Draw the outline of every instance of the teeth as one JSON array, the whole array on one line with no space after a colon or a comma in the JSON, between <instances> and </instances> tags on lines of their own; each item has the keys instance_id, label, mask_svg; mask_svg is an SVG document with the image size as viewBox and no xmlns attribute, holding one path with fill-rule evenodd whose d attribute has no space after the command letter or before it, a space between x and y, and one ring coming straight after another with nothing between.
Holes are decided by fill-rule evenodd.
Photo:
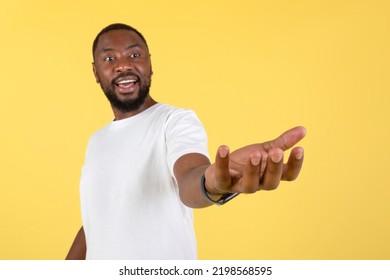
<instances>
[{"instance_id":1,"label":"teeth","mask_svg":"<svg viewBox=\"0 0 390 280\"><path fill-rule=\"evenodd\" d=\"M127 80L122 80L116 83L119 84L134 83L138 80L133 79L129 79Z\"/></svg>"}]
</instances>

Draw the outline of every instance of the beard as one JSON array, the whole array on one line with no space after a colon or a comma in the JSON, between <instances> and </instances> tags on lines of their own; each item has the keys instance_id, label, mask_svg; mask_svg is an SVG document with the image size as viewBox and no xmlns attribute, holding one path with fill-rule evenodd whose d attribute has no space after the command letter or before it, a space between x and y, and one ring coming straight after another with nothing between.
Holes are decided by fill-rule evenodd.
<instances>
[{"instance_id":1,"label":"beard","mask_svg":"<svg viewBox=\"0 0 390 280\"><path fill-rule=\"evenodd\" d=\"M146 98L149 94L151 83L151 79L145 81L141 80L139 76L132 73L122 73L113 80L109 86L103 86L101 83L100 85L105 95L112 106L117 109L123 113L131 112L137 110L144 103ZM115 80L121 77L129 76L127 75L137 76L137 82L140 86L137 98L131 100L121 101L115 93L115 89L116 85Z\"/></svg>"}]
</instances>

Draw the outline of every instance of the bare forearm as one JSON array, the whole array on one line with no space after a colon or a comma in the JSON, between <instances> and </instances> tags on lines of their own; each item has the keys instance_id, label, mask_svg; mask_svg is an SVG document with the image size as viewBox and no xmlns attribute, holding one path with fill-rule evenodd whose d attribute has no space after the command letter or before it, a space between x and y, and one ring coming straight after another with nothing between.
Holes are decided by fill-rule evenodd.
<instances>
[{"instance_id":1,"label":"bare forearm","mask_svg":"<svg viewBox=\"0 0 390 280\"><path fill-rule=\"evenodd\" d=\"M81 228L77 234L75 239L66 257L66 260L85 260L86 256L86 245L85 234L82 226Z\"/></svg>"},{"instance_id":2,"label":"bare forearm","mask_svg":"<svg viewBox=\"0 0 390 280\"><path fill-rule=\"evenodd\" d=\"M205 172L205 171L209 165L205 165L193 169L188 172L186 177L182 178L182 179L179 183L179 189L180 197L183 203L187 206L193 208L201 208L209 206L212 204L209 200L207 200L203 193L201 189L201 179Z\"/></svg>"},{"instance_id":3,"label":"bare forearm","mask_svg":"<svg viewBox=\"0 0 390 280\"><path fill-rule=\"evenodd\" d=\"M192 153L183 156L176 161L174 168L175 176L179 186L179 192L180 198L185 205L192 208L200 208L207 207L213 204L207 199L202 191L201 180L202 177L205 173L206 169L210 166L210 162L208 158L202 154Z\"/></svg>"}]
</instances>

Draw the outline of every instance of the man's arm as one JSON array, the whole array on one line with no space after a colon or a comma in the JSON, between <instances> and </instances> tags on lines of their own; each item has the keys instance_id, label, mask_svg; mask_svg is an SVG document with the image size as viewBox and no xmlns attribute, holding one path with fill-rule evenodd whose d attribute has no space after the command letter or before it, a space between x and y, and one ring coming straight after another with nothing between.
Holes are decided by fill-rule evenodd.
<instances>
[{"instance_id":1,"label":"man's arm","mask_svg":"<svg viewBox=\"0 0 390 280\"><path fill-rule=\"evenodd\" d=\"M235 151L230 154L228 146L223 146L219 147L214 164L210 164L209 160L205 156L198 154L188 154L183 156L177 160L174 166L174 171L179 187L180 197L184 204L193 208L199 208L211 205L202 192L200 181L203 174L206 179L205 185L208 192L213 199L217 199L223 194L231 192L244 193L253 193L260 190L272 190L277 188L281 180L290 181L294 180L298 177L303 161L303 148L299 147L293 148L286 164L283 163L283 152L295 146L306 134L305 128L301 127L297 127L287 131L274 140L258 144L249 145L241 148Z\"/></svg>"},{"instance_id":2,"label":"man's arm","mask_svg":"<svg viewBox=\"0 0 390 280\"><path fill-rule=\"evenodd\" d=\"M179 187L179 192L180 198L185 205L192 208L200 208L210 206L211 204L206 198L201 191L200 187L201 177L205 174L205 170L210 166L210 162L208 158L204 155L195 153L190 153L192 154L187 154L179 158L176 162L174 166L174 171Z\"/></svg>"},{"instance_id":3,"label":"man's arm","mask_svg":"<svg viewBox=\"0 0 390 280\"><path fill-rule=\"evenodd\" d=\"M75 239L71 247L67 256L66 255L66 260L85 260L86 254L86 247L85 234L82 226L81 228L77 234Z\"/></svg>"}]
</instances>

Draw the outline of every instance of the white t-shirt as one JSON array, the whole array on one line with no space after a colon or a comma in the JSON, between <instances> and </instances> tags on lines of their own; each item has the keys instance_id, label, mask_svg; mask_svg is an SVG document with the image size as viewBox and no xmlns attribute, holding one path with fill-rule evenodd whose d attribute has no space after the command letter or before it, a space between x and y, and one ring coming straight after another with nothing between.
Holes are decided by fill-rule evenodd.
<instances>
[{"instance_id":1,"label":"white t-shirt","mask_svg":"<svg viewBox=\"0 0 390 280\"><path fill-rule=\"evenodd\" d=\"M87 147L85 163L83 167L80 186L82 220L87 242L87 259L197 259L196 241L194 232L192 210L184 205L179 198L178 188L173 171L173 166L178 158L188 153L201 153L208 157L206 132L193 111L175 108L164 104L157 104L132 117L117 121L113 121L92 136Z\"/></svg>"}]
</instances>

